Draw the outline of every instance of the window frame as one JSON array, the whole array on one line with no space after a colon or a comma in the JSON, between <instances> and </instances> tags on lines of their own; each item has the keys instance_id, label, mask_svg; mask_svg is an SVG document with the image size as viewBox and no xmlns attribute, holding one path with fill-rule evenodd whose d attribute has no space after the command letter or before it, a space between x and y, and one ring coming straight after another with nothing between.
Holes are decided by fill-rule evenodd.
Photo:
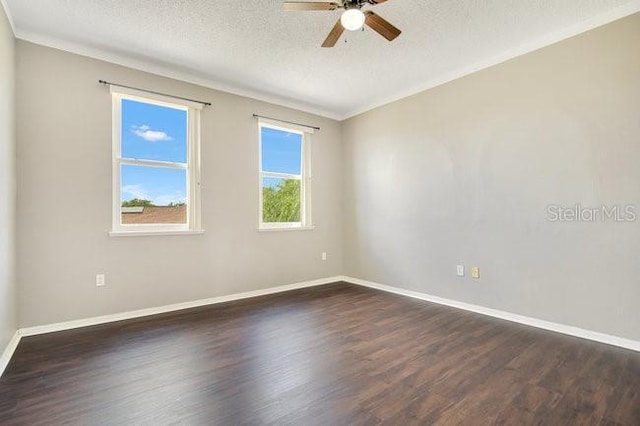
<instances>
[{"instance_id":1,"label":"window frame","mask_svg":"<svg viewBox=\"0 0 640 426\"><path fill-rule=\"evenodd\" d=\"M112 227L109 235L114 236L199 234L204 232L201 228L201 174L200 151L200 115L203 105L193 102L175 99L171 97L149 93L133 89L111 86L112 102ZM186 171L186 192L187 220L185 224L122 224L121 217L122 213L121 198L121 169L123 165L166 168ZM129 100L186 111L187 117L187 163L128 158L122 156L122 100Z\"/></svg>"},{"instance_id":2,"label":"window frame","mask_svg":"<svg viewBox=\"0 0 640 426\"><path fill-rule=\"evenodd\" d=\"M311 136L314 130L306 127L287 124L283 125L276 121L260 118L258 122L258 180L259 182L258 231L267 231L308 230L315 229L312 223L311 206L311 183L312 179L311 168ZM268 128L301 135L301 154L300 165L301 171L300 175L293 174L263 171L262 166L262 128ZM264 178L292 179L300 181L300 222L263 222L263 182Z\"/></svg>"}]
</instances>

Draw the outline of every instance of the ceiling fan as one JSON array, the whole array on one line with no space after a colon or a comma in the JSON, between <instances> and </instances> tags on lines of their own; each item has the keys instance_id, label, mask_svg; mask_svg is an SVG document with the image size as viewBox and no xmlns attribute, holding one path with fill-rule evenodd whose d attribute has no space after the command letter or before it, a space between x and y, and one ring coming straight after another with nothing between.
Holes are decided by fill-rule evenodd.
<instances>
[{"instance_id":1,"label":"ceiling fan","mask_svg":"<svg viewBox=\"0 0 640 426\"><path fill-rule=\"evenodd\" d=\"M332 11L338 9L345 9L341 17L331 31L323 43L321 47L334 47L344 30L356 31L361 29L365 24L388 40L391 41L400 35L401 31L390 23L372 11L368 10L362 11L363 6L368 5L375 5L386 2L388 0L341 0L337 2L307 2L285 1L283 5L285 11Z\"/></svg>"}]
</instances>

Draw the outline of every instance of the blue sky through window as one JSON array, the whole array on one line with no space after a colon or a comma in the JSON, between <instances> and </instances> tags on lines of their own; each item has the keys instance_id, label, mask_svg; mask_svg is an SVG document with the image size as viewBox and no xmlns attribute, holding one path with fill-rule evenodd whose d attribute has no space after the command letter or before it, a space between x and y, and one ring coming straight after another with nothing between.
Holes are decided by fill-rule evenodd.
<instances>
[{"instance_id":1,"label":"blue sky through window","mask_svg":"<svg viewBox=\"0 0 640 426\"><path fill-rule=\"evenodd\" d=\"M145 167L126 165L121 166L122 192L121 200L124 201L136 198L150 200L156 205L161 206L167 205L170 203L177 203L186 202L186 170L180 170L167 168L153 167Z\"/></svg>"},{"instance_id":2,"label":"blue sky through window","mask_svg":"<svg viewBox=\"0 0 640 426\"><path fill-rule=\"evenodd\" d=\"M123 98L121 109L121 125L122 157L127 158L186 163L187 159L187 111L129 100ZM166 205L172 202L186 202L186 171L173 169L154 167L122 166L121 175L121 201L130 200L134 198L151 200L155 205Z\"/></svg>"},{"instance_id":3,"label":"blue sky through window","mask_svg":"<svg viewBox=\"0 0 640 426\"><path fill-rule=\"evenodd\" d=\"M187 111L122 99L122 126L121 130L122 156L128 158L178 162L186 163L187 149Z\"/></svg>"},{"instance_id":4,"label":"blue sky through window","mask_svg":"<svg viewBox=\"0 0 640 426\"><path fill-rule=\"evenodd\" d=\"M302 164L302 135L298 133L293 133L267 127L261 127L262 157L262 172L273 172L300 175ZM281 180L279 179L265 178L263 182L263 186L276 186Z\"/></svg>"}]
</instances>

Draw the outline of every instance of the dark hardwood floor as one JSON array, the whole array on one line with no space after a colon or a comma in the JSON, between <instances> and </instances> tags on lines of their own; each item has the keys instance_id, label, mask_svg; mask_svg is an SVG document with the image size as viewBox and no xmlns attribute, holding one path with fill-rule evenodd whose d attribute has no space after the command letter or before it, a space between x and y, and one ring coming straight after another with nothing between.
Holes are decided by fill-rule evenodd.
<instances>
[{"instance_id":1,"label":"dark hardwood floor","mask_svg":"<svg viewBox=\"0 0 640 426\"><path fill-rule=\"evenodd\" d=\"M352 285L342 283L70 331L24 338L0 382L0 423L4 425L76 424L81 425L258 425L447 424L640 425L640 353L549 332Z\"/></svg>"}]
</instances>

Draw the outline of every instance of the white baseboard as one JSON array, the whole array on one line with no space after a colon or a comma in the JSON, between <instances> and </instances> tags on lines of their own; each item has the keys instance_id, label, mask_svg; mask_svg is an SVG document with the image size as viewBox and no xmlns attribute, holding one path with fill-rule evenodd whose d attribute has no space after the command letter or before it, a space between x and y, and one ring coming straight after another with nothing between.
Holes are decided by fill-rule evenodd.
<instances>
[{"instance_id":1,"label":"white baseboard","mask_svg":"<svg viewBox=\"0 0 640 426\"><path fill-rule=\"evenodd\" d=\"M452 307L539 328L577 337L625 348L640 352L640 342L620 337L592 331L489 308L390 286L347 276L335 276L316 280L302 282L259 290L151 308L113 314L45 325L18 329L0 357L0 377L8 364L22 336L30 336L102 324L204 306L250 298L343 281L349 283L410 297Z\"/></svg>"},{"instance_id":2,"label":"white baseboard","mask_svg":"<svg viewBox=\"0 0 640 426\"><path fill-rule=\"evenodd\" d=\"M259 290L240 293L174 304L151 308L94 317L51 324L24 328L19 330L20 336L31 336L107 323L153 315L209 305L273 294L287 291L337 282L342 280L343 276L336 276L326 278L302 282Z\"/></svg>"},{"instance_id":3,"label":"white baseboard","mask_svg":"<svg viewBox=\"0 0 640 426\"><path fill-rule=\"evenodd\" d=\"M19 330L16 331L11 339L0 357L0 377L1 377L9 363L17 347L21 337Z\"/></svg>"},{"instance_id":4,"label":"white baseboard","mask_svg":"<svg viewBox=\"0 0 640 426\"><path fill-rule=\"evenodd\" d=\"M345 276L341 280L350 283L384 291L427 301L460 309L477 313L518 323L538 328L599 342L640 352L640 341L637 341L571 326L552 322L494 309L413 291L390 286L356 278Z\"/></svg>"}]
</instances>

